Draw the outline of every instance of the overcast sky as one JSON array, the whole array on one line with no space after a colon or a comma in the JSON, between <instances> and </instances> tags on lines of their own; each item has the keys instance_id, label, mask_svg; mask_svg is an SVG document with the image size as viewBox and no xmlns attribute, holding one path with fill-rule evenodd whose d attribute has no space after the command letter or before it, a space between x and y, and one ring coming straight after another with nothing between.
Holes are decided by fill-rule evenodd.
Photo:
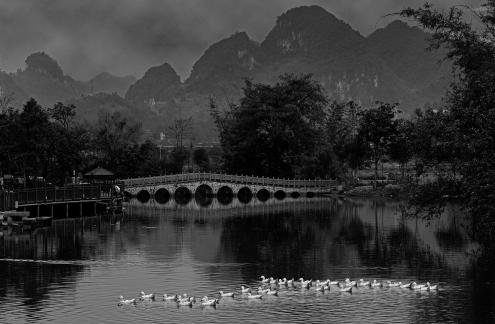
<instances>
[{"instance_id":1,"label":"overcast sky","mask_svg":"<svg viewBox=\"0 0 495 324\"><path fill-rule=\"evenodd\" d=\"M11 72L24 67L25 56L36 51L45 51L59 62L65 73L83 81L104 70L119 75L132 74L139 77L151 66L169 62L183 78L188 76L192 66L209 45L238 31L246 31L254 40L262 41L274 24L277 17L289 8L303 5L318 4L347 22L355 29L366 35L389 22L379 17L408 6L419 6L426 0L0 0L0 69ZM483 0L430 0L430 2L444 7L454 4L467 3L477 8Z\"/></svg>"}]
</instances>

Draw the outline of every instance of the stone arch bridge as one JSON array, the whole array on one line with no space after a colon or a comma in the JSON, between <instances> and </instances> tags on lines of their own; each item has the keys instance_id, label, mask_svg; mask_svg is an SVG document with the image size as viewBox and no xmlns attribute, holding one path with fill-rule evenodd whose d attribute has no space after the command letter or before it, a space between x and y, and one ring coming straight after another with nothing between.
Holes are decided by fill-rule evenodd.
<instances>
[{"instance_id":1,"label":"stone arch bridge","mask_svg":"<svg viewBox=\"0 0 495 324\"><path fill-rule=\"evenodd\" d=\"M259 201L265 201L272 197L282 199L288 196L295 198L302 196L310 197L335 190L337 186L336 180L302 180L232 175L208 173L191 173L189 174L182 174L130 179L123 180L125 195L132 197L137 197L141 202L146 202L152 198L158 203L165 204L171 199L185 203L193 197L197 198L216 196L219 200L232 199L235 195L240 201L249 200L255 195Z\"/></svg>"}]
</instances>

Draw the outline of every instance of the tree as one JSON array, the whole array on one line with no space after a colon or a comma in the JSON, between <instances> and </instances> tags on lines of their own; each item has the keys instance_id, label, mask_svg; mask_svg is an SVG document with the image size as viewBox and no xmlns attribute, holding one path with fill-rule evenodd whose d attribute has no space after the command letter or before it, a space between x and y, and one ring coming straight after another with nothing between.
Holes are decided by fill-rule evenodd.
<instances>
[{"instance_id":1,"label":"tree","mask_svg":"<svg viewBox=\"0 0 495 324\"><path fill-rule=\"evenodd\" d=\"M173 125L168 127L168 129L171 135L171 137L175 138L176 142L176 147L183 147L183 141L185 136L191 135L190 133L192 122L192 117L188 117L190 118L182 119L175 119Z\"/></svg>"},{"instance_id":2,"label":"tree","mask_svg":"<svg viewBox=\"0 0 495 324\"><path fill-rule=\"evenodd\" d=\"M281 177L300 177L315 176L316 160L329 149L328 142L324 140L327 99L323 92L321 85L315 82L310 75L285 75L280 77L278 82L274 85L256 84L246 79L242 97L239 104L231 104L229 110L223 114L219 113L213 101L211 105L212 115L215 120L220 132L220 140L223 151L224 167L227 172L238 174L251 174L260 176ZM325 166L325 171L319 166L318 176L322 177L330 173L330 166Z\"/></svg>"},{"instance_id":3,"label":"tree","mask_svg":"<svg viewBox=\"0 0 495 324\"><path fill-rule=\"evenodd\" d=\"M50 116L55 120L60 123L62 127L66 130L70 130L69 129L72 125L74 121L74 118L76 114L75 109L77 108L73 105L64 105L63 103L59 102L55 104L53 108L49 109Z\"/></svg>"},{"instance_id":4,"label":"tree","mask_svg":"<svg viewBox=\"0 0 495 324\"><path fill-rule=\"evenodd\" d=\"M199 148L194 150L193 155L193 160L196 165L203 171L209 171L210 161L209 162L209 157L207 151L203 148Z\"/></svg>"},{"instance_id":5,"label":"tree","mask_svg":"<svg viewBox=\"0 0 495 324\"><path fill-rule=\"evenodd\" d=\"M488 249L495 250L495 211L493 204L495 193L495 147L494 143L495 131L495 0L487 0L482 10L476 12L482 25L475 27L464 18L463 7L453 7L447 12L440 11L428 4L418 9L408 8L401 12L401 16L413 18L432 33L432 48L445 47L448 52L447 57L451 59L458 73L445 104L450 138L446 139L448 146L455 148L455 162L460 172L459 178L462 195L458 196L456 201L462 203L473 219L473 233L476 233L477 239ZM445 198L440 199L445 203Z\"/></svg>"},{"instance_id":6,"label":"tree","mask_svg":"<svg viewBox=\"0 0 495 324\"><path fill-rule=\"evenodd\" d=\"M13 153L20 162L23 173L26 178L29 175L42 176L46 179L48 173L48 169L51 152L49 149L53 138L53 129L50 124L48 112L39 105L32 97L24 106L22 111L14 121L13 134L11 134L15 139L15 145L13 149Z\"/></svg>"},{"instance_id":7,"label":"tree","mask_svg":"<svg viewBox=\"0 0 495 324\"><path fill-rule=\"evenodd\" d=\"M412 144L412 140L413 130L414 125L411 121L403 119L396 120L396 134L392 137L388 152L390 159L399 163L401 167L402 171L402 177L404 177L405 169L405 165L413 158L414 152Z\"/></svg>"},{"instance_id":8,"label":"tree","mask_svg":"<svg viewBox=\"0 0 495 324\"><path fill-rule=\"evenodd\" d=\"M119 177L123 177L130 173L132 169L128 168L129 164L128 162L133 159L133 152L138 146L141 134L141 125L136 123L131 123L117 112L114 113L101 115L94 130L94 137L93 146L97 154L99 162L116 173Z\"/></svg>"},{"instance_id":9,"label":"tree","mask_svg":"<svg viewBox=\"0 0 495 324\"><path fill-rule=\"evenodd\" d=\"M345 173L349 167L353 172L361 166L365 159L368 150L362 146L365 144L357 137L358 133L362 108L356 102L351 101L344 104L335 102L330 105L330 111L327 122L328 138L331 144L337 160L334 164L337 169L336 174Z\"/></svg>"},{"instance_id":10,"label":"tree","mask_svg":"<svg viewBox=\"0 0 495 324\"><path fill-rule=\"evenodd\" d=\"M12 103L14 102L15 96L14 98L14 93L2 93L1 88L0 90L0 113L6 113L9 108L12 108Z\"/></svg>"},{"instance_id":11,"label":"tree","mask_svg":"<svg viewBox=\"0 0 495 324\"><path fill-rule=\"evenodd\" d=\"M383 103L378 103L378 107L366 110L362 113L360 126L357 136L365 143L367 143L370 149L375 167L375 180L378 179L378 164L379 162L387 152L392 142L393 137L396 133L397 128L395 119L396 105L394 105Z\"/></svg>"},{"instance_id":12,"label":"tree","mask_svg":"<svg viewBox=\"0 0 495 324\"><path fill-rule=\"evenodd\" d=\"M169 156L169 161L167 161L167 170L171 172L172 173L181 173L185 164L185 160L186 161L189 159L190 155L188 154L190 154L189 150L188 150L183 147L174 147L172 151Z\"/></svg>"}]
</instances>

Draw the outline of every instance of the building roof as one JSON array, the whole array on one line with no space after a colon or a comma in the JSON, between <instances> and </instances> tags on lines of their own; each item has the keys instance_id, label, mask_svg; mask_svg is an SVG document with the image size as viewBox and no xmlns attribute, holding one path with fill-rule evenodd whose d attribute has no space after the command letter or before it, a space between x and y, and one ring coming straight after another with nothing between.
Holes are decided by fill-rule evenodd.
<instances>
[{"instance_id":1,"label":"building roof","mask_svg":"<svg viewBox=\"0 0 495 324\"><path fill-rule=\"evenodd\" d=\"M114 176L114 173L108 170L101 167L98 167L84 174L85 177L98 176L107 176L109 177Z\"/></svg>"}]
</instances>

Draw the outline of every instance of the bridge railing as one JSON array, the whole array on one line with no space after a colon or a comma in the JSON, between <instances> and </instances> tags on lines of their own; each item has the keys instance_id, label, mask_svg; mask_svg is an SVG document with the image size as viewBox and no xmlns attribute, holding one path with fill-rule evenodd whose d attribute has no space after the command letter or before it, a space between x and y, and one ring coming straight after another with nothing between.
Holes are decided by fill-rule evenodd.
<instances>
[{"instance_id":1,"label":"bridge railing","mask_svg":"<svg viewBox=\"0 0 495 324\"><path fill-rule=\"evenodd\" d=\"M318 179L312 180L285 179L262 177L245 176L209 173L190 173L186 174L180 174L130 179L123 180L125 187L152 186L174 183L200 182L207 181L233 183L251 185L271 186L293 188L314 188L318 189L335 187L338 183L334 180L322 180Z\"/></svg>"},{"instance_id":2,"label":"bridge railing","mask_svg":"<svg viewBox=\"0 0 495 324\"><path fill-rule=\"evenodd\" d=\"M15 200L18 204L18 207L27 205L62 202L74 201L97 200L110 197L111 195L111 190L110 186L80 185L74 185L76 186L56 187L49 187L25 189L14 191L6 191L0 192L0 210L9 210L15 208Z\"/></svg>"}]
</instances>

